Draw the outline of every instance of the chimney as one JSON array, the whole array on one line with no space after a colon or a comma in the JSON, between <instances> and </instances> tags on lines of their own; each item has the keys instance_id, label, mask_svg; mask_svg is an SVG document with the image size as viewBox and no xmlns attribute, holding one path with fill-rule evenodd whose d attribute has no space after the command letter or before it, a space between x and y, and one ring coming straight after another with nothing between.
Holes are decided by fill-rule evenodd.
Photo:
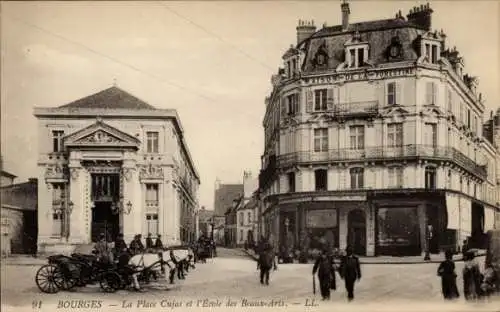
<instances>
[{"instance_id":1,"label":"chimney","mask_svg":"<svg viewBox=\"0 0 500 312\"><path fill-rule=\"evenodd\" d=\"M429 3L425 4L427 5L422 5L419 7L417 6L410 10L409 15L408 13L407 18L408 22L412 23L415 25L419 26L428 31L432 30L431 29L431 25L432 17L433 10L430 7Z\"/></svg>"},{"instance_id":2,"label":"chimney","mask_svg":"<svg viewBox=\"0 0 500 312\"><path fill-rule=\"evenodd\" d=\"M308 38L316 32L316 27L313 20L311 21L305 21L299 20L298 25L296 28L297 34L297 45L298 45L303 41Z\"/></svg>"},{"instance_id":3,"label":"chimney","mask_svg":"<svg viewBox=\"0 0 500 312\"><path fill-rule=\"evenodd\" d=\"M350 11L349 4L344 0L342 4L341 3L342 21L342 30L345 31L348 29L349 23L349 19Z\"/></svg>"}]
</instances>

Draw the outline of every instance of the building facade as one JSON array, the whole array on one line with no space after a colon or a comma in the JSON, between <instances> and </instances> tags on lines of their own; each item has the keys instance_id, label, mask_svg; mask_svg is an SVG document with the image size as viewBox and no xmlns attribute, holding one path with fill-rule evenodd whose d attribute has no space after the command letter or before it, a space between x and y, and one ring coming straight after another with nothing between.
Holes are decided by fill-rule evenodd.
<instances>
[{"instance_id":1,"label":"building facade","mask_svg":"<svg viewBox=\"0 0 500 312\"><path fill-rule=\"evenodd\" d=\"M12 184L0 188L1 208L1 252L2 256L8 256L12 254L35 254L37 249L37 185L38 187L37 179L31 179L27 182Z\"/></svg>"},{"instance_id":2,"label":"building facade","mask_svg":"<svg viewBox=\"0 0 500 312\"><path fill-rule=\"evenodd\" d=\"M271 80L274 89L266 99L266 111L264 119L265 144L259 183L259 192L263 202L263 230L281 245L285 243L293 249L303 249L302 242L307 241L307 248L319 248L321 238L341 250L350 244L358 255L418 255L425 251L436 252L445 249L459 249L465 239L481 243L485 231L493 228L499 216L498 163L498 147L481 135L485 105L477 89L477 80L464 72L463 60L458 51L447 47L445 33L431 29L432 11L428 4L412 8L405 19L400 10L394 18L351 24L349 20L350 12L349 3L341 3L342 25L317 29L313 22L299 21L297 28L297 44L290 47L283 56L284 65Z\"/></svg>"},{"instance_id":3,"label":"building facade","mask_svg":"<svg viewBox=\"0 0 500 312\"><path fill-rule=\"evenodd\" d=\"M163 242L170 245L186 242L196 237L196 211L198 207L198 192L200 180L183 136L183 129L176 111L168 109L157 109L115 86L100 92L56 108L35 107L34 114L38 120L38 146L39 150L38 167L38 244L40 252L59 252L71 250L77 245L95 242L100 233L107 233L109 239L114 239L119 233L123 233L126 241L130 242L135 234L142 234L144 238L150 232L154 237L161 233Z\"/></svg>"},{"instance_id":4,"label":"building facade","mask_svg":"<svg viewBox=\"0 0 500 312\"><path fill-rule=\"evenodd\" d=\"M257 204L257 198L255 193L258 188L258 178L253 178L251 171L244 171L243 180L243 196L241 204L237 208L237 246L253 246L258 239L257 232L257 216L256 212Z\"/></svg>"},{"instance_id":5,"label":"building facade","mask_svg":"<svg viewBox=\"0 0 500 312\"><path fill-rule=\"evenodd\" d=\"M224 236L228 231L226 231L225 227L227 223L226 220L226 215L228 208L232 207L234 199L238 198L243 195L244 191L244 184L223 184L217 179L215 183L214 200L214 220L215 226L214 235L217 243L224 245L227 245L227 241ZM231 232L234 230L229 231Z\"/></svg>"}]
</instances>

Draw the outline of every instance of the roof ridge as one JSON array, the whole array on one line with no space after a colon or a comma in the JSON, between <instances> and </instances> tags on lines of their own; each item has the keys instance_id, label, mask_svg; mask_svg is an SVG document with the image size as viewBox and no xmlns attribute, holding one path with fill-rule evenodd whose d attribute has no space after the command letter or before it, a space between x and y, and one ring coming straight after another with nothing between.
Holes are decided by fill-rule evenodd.
<instances>
[{"instance_id":1,"label":"roof ridge","mask_svg":"<svg viewBox=\"0 0 500 312\"><path fill-rule=\"evenodd\" d=\"M59 108L96 108L96 107L108 109L140 109L157 110L157 108L143 100L132 94L116 86L112 86L110 87L86 96L80 98L58 107Z\"/></svg>"}]
</instances>

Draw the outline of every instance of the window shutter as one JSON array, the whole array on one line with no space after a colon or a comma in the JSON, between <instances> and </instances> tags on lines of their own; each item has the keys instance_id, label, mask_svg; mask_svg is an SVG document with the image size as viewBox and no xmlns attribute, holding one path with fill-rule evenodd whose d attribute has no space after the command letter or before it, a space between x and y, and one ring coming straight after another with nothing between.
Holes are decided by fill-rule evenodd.
<instances>
[{"instance_id":1,"label":"window shutter","mask_svg":"<svg viewBox=\"0 0 500 312\"><path fill-rule=\"evenodd\" d=\"M382 83L383 92L384 100L383 100L385 104L383 105L385 106L389 105L388 96L388 83Z\"/></svg>"},{"instance_id":2,"label":"window shutter","mask_svg":"<svg viewBox=\"0 0 500 312\"><path fill-rule=\"evenodd\" d=\"M282 97L280 101L281 105L281 114L282 118L286 116L287 112L287 107L286 98L284 97Z\"/></svg>"},{"instance_id":3,"label":"window shutter","mask_svg":"<svg viewBox=\"0 0 500 312\"><path fill-rule=\"evenodd\" d=\"M332 88L328 88L327 91L327 110L333 110L334 102L334 89Z\"/></svg>"},{"instance_id":4,"label":"window shutter","mask_svg":"<svg viewBox=\"0 0 500 312\"><path fill-rule=\"evenodd\" d=\"M403 90L402 83L400 82L395 82L395 90L396 94L395 96L396 100L396 104L399 105L403 105L403 98L402 94Z\"/></svg>"},{"instance_id":5,"label":"window shutter","mask_svg":"<svg viewBox=\"0 0 500 312\"><path fill-rule=\"evenodd\" d=\"M306 112L312 112L313 110L313 99L314 101L313 91L311 90L307 90L306 93Z\"/></svg>"}]
</instances>

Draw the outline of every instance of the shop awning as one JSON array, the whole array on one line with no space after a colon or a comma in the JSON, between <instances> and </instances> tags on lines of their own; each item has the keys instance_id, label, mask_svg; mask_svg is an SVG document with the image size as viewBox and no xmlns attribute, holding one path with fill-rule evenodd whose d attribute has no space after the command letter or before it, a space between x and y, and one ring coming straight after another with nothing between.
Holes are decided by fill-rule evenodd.
<instances>
[{"instance_id":1,"label":"shop awning","mask_svg":"<svg viewBox=\"0 0 500 312\"><path fill-rule=\"evenodd\" d=\"M470 234L472 231L472 204L470 198L460 197L460 210L461 230L463 231Z\"/></svg>"},{"instance_id":2,"label":"shop awning","mask_svg":"<svg viewBox=\"0 0 500 312\"><path fill-rule=\"evenodd\" d=\"M486 232L494 229L495 217L495 211L493 208L489 207L485 207L484 210L484 231Z\"/></svg>"},{"instance_id":3,"label":"shop awning","mask_svg":"<svg viewBox=\"0 0 500 312\"><path fill-rule=\"evenodd\" d=\"M459 229L460 225L460 206L459 199L458 195L454 194L446 194L446 202L447 216L448 222L447 229L453 229L455 230Z\"/></svg>"}]
</instances>

